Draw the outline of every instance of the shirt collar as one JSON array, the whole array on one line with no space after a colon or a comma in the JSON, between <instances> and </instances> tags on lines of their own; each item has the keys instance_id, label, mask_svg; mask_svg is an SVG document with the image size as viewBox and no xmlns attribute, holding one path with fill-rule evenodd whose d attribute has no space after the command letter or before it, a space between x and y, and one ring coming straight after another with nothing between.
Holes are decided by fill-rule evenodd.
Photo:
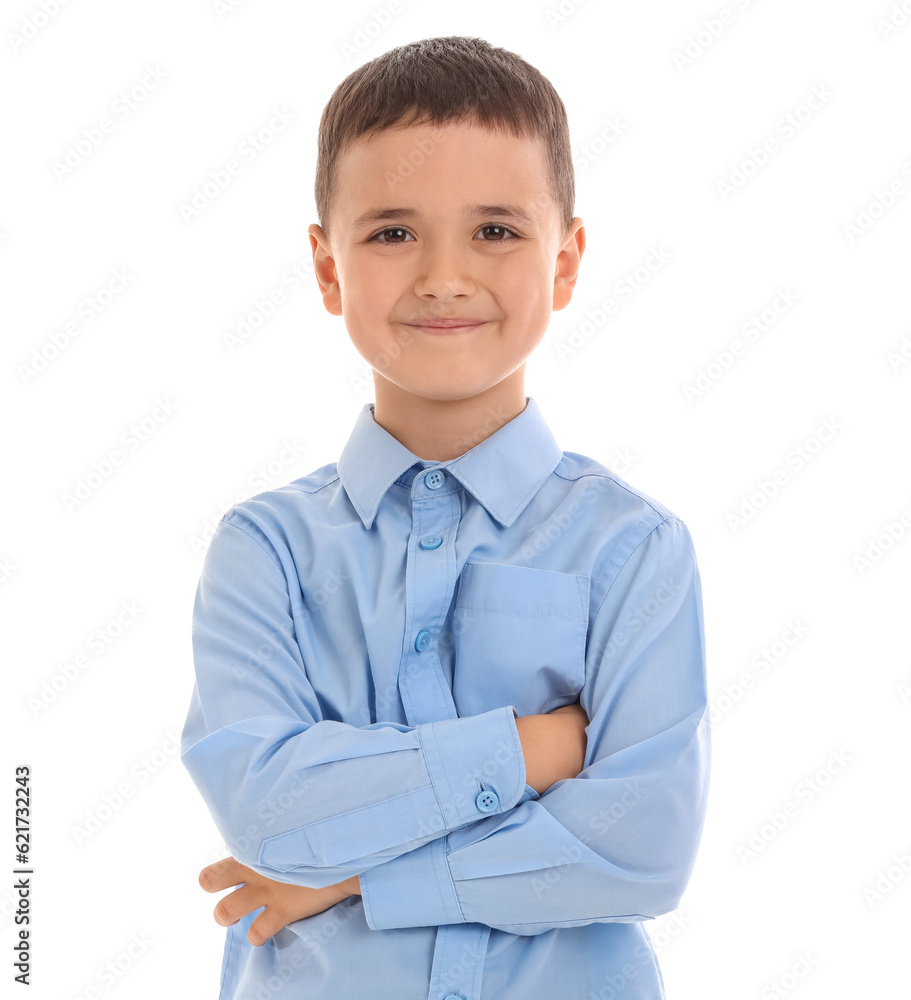
<instances>
[{"instance_id":1,"label":"shirt collar","mask_svg":"<svg viewBox=\"0 0 911 1000\"><path fill-rule=\"evenodd\" d=\"M443 462L421 460L374 420L374 402L364 403L337 464L338 473L345 491L366 527L371 527L379 505L390 486L416 463L422 468L437 467L451 473L498 522L507 527L513 523L560 461L563 453L546 423L534 398L526 396L526 406L520 413L462 456Z\"/></svg>"}]
</instances>

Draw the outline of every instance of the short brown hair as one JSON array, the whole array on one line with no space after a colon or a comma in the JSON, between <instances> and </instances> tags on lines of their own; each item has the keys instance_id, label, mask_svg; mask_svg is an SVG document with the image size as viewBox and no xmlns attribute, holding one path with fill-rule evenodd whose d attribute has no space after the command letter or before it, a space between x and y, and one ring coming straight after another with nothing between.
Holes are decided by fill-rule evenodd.
<instances>
[{"instance_id":1,"label":"short brown hair","mask_svg":"<svg viewBox=\"0 0 911 1000\"><path fill-rule=\"evenodd\" d=\"M338 160L343 150L363 135L373 135L387 129L429 124L438 125L470 123L522 137L539 137L546 150L550 188L567 232L572 224L575 197L573 165L565 106L550 81L520 56L475 37L451 36L419 40L390 50L353 71L335 89L323 111L319 127L315 188L315 200L320 224L327 233L333 204Z\"/></svg>"}]
</instances>

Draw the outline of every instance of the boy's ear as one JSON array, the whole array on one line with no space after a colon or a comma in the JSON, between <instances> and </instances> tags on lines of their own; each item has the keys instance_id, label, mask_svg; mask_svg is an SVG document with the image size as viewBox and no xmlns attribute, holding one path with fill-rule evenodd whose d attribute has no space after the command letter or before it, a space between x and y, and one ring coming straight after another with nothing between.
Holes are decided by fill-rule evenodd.
<instances>
[{"instance_id":1,"label":"boy's ear","mask_svg":"<svg viewBox=\"0 0 911 1000\"><path fill-rule=\"evenodd\" d=\"M585 246L585 233L582 218L574 217L568 236L556 259L553 300L553 310L560 310L566 307L571 300Z\"/></svg>"},{"instance_id":2,"label":"boy's ear","mask_svg":"<svg viewBox=\"0 0 911 1000\"><path fill-rule=\"evenodd\" d=\"M338 316L342 315L340 287L335 262L328 239L322 227L317 224L312 224L308 227L308 231L313 253L314 272L318 283L325 307L330 314Z\"/></svg>"}]
</instances>

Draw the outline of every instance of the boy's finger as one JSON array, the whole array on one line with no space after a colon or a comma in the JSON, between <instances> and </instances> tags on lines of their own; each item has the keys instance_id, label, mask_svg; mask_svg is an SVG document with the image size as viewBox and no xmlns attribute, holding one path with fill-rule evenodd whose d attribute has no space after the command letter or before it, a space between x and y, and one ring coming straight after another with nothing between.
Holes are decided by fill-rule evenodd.
<instances>
[{"instance_id":1,"label":"boy's finger","mask_svg":"<svg viewBox=\"0 0 911 1000\"><path fill-rule=\"evenodd\" d=\"M201 887L208 892L216 892L247 881L251 871L232 858L227 858L206 867L200 872L198 881Z\"/></svg>"},{"instance_id":2,"label":"boy's finger","mask_svg":"<svg viewBox=\"0 0 911 1000\"><path fill-rule=\"evenodd\" d=\"M225 896L214 908L213 915L217 923L225 927L235 924L242 918L265 904L261 893L255 891L253 887L245 886Z\"/></svg>"},{"instance_id":3,"label":"boy's finger","mask_svg":"<svg viewBox=\"0 0 911 1000\"><path fill-rule=\"evenodd\" d=\"M282 917L279 910L274 907L269 907L251 923L247 936L250 943L255 946L261 946L270 938L291 921Z\"/></svg>"}]
</instances>

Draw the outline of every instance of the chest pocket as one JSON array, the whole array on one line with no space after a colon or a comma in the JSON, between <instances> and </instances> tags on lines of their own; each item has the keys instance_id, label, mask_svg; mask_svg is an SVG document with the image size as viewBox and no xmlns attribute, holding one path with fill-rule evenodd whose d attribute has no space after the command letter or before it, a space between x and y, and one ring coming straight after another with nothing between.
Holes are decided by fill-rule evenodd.
<instances>
[{"instance_id":1,"label":"chest pocket","mask_svg":"<svg viewBox=\"0 0 911 1000\"><path fill-rule=\"evenodd\" d=\"M461 574L453 620L454 646L453 695L460 716L479 714L506 705L514 705L519 715L540 714L576 700L584 680L590 578L586 576L497 563L466 563Z\"/></svg>"}]
</instances>

